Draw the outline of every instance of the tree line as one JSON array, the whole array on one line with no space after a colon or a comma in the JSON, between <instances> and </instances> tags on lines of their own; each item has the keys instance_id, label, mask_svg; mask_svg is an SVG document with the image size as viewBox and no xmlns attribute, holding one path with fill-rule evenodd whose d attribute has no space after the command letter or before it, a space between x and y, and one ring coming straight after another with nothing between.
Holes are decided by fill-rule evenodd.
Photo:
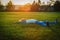
<instances>
[{"instance_id":1,"label":"tree line","mask_svg":"<svg viewBox=\"0 0 60 40\"><path fill-rule=\"evenodd\" d=\"M41 6L37 3L35 3L35 0L32 4L30 10L31 8L30 12L38 12L45 11L43 12L50 11L48 12L52 11L59 12L60 10L60 1L56 1L52 7L51 4L47 5L43 5ZM5 7L0 1L0 12L13 11L18 11L14 9L16 8L15 7L11 1L9 1ZM21 11L20 9L19 11Z\"/></svg>"}]
</instances>

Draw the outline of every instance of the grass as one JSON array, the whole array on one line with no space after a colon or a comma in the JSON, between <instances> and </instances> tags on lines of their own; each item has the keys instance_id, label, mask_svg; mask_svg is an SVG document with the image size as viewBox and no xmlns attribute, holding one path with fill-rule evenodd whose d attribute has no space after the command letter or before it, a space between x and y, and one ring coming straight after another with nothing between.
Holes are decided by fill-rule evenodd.
<instances>
[{"instance_id":1,"label":"grass","mask_svg":"<svg viewBox=\"0 0 60 40\"><path fill-rule=\"evenodd\" d=\"M60 36L59 38L60 35L60 31L59 33L60 29L60 13L58 12L0 12L0 40L60 40ZM17 24L16 22L20 19L22 18L33 19L41 20L45 20L54 21L54 19L58 18L59 23L54 25L50 25L52 26L50 28L44 27L40 25L34 24Z\"/></svg>"}]
</instances>

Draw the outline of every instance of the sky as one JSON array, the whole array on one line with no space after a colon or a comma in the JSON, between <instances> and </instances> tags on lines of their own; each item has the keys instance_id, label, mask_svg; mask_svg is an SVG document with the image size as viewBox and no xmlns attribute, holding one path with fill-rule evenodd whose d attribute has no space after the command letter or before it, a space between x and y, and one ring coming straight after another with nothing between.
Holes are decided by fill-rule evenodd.
<instances>
[{"instance_id":1,"label":"sky","mask_svg":"<svg viewBox=\"0 0 60 40\"><path fill-rule=\"evenodd\" d=\"M12 1L14 5L20 5L18 4L23 5L27 3L32 3L34 0L11 0ZM4 6L5 5L10 1L8 0L0 0ZM40 0L43 2L48 2L50 0ZM35 0L35 1L39 1L37 0Z\"/></svg>"}]
</instances>

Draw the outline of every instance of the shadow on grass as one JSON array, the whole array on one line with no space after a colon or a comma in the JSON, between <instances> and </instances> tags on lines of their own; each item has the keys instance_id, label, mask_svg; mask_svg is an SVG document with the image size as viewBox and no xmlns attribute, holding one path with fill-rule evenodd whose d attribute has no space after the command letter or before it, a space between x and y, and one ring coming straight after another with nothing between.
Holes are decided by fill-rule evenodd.
<instances>
[{"instance_id":1,"label":"shadow on grass","mask_svg":"<svg viewBox=\"0 0 60 40\"><path fill-rule=\"evenodd\" d=\"M6 26L3 25L2 24L0 24L0 40L60 40L60 33L59 30L60 30L60 27L59 27L60 24L59 22L58 24L54 25L51 26L51 28L48 29L39 25L36 25L36 24L26 24L26 25L14 24L15 26L12 25L13 26L9 25L9 27L11 27L11 29L8 28L8 26L7 26L7 29L5 29L6 28ZM21 30L22 27L22 30ZM16 26L16 28L15 27ZM17 27L19 27L17 28ZM53 26L53 27L52 26ZM19 28L19 29L18 29ZM21 33L22 32L22 33Z\"/></svg>"}]
</instances>

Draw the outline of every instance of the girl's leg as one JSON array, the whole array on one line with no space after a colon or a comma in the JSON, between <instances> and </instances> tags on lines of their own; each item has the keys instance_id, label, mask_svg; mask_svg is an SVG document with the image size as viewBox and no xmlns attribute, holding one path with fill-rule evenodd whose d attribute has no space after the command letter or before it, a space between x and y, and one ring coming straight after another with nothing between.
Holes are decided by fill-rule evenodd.
<instances>
[{"instance_id":1,"label":"girl's leg","mask_svg":"<svg viewBox=\"0 0 60 40\"><path fill-rule=\"evenodd\" d=\"M49 22L46 22L47 27L50 27Z\"/></svg>"}]
</instances>

